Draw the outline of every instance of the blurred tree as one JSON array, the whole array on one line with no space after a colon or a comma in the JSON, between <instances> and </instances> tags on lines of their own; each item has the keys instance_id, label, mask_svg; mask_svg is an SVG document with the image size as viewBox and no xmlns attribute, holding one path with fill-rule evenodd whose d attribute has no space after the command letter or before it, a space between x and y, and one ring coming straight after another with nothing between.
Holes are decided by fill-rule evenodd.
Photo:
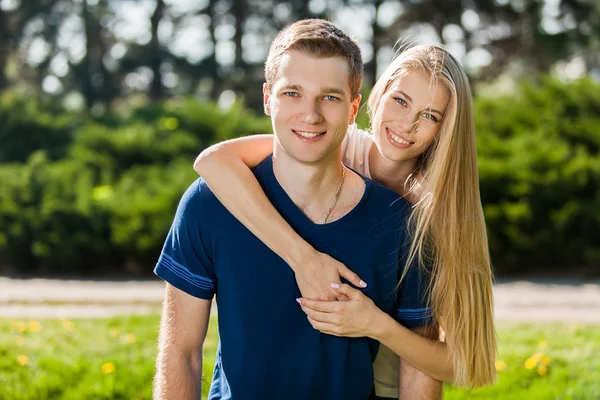
<instances>
[{"instance_id":1,"label":"blurred tree","mask_svg":"<svg viewBox=\"0 0 600 400\"><path fill-rule=\"evenodd\" d=\"M98 0L95 6L90 6L87 0L83 0L81 9L84 26L86 49L86 53L81 65L81 90L86 102L88 108L98 104L102 104L107 105L115 97L119 95L116 91L110 75L105 66L104 59L107 52L108 45L107 41L110 37L110 33L101 25L101 19L106 17L108 13L108 5L107 0Z\"/></svg>"},{"instance_id":2,"label":"blurred tree","mask_svg":"<svg viewBox=\"0 0 600 400\"><path fill-rule=\"evenodd\" d=\"M8 61L11 54L15 53L27 29L29 23L34 20L39 18L43 20L49 15L51 15L54 7L61 0L21 0L16 7L9 9L0 4L0 91L8 86L8 81L6 75L6 70ZM50 31L45 31L46 36L50 36ZM50 24L55 27L57 24Z\"/></svg>"},{"instance_id":3,"label":"blurred tree","mask_svg":"<svg viewBox=\"0 0 600 400\"><path fill-rule=\"evenodd\" d=\"M151 39L148 47L151 53L150 66L153 76L149 92L150 98L155 99L159 99L164 98L165 95L162 80L161 65L162 61L161 56L161 48L158 36L159 23L160 23L165 11L166 6L163 0L157 0L155 9L151 17Z\"/></svg>"},{"instance_id":4,"label":"blurred tree","mask_svg":"<svg viewBox=\"0 0 600 400\"><path fill-rule=\"evenodd\" d=\"M585 0L559 0L555 1L539 0L476 0L465 3L461 0L421 0L419 1L402 1L403 11L381 40L389 44L410 32L416 25L421 24L431 28L442 42L449 45L460 43L467 54L472 51L487 52L490 57L489 62L478 70L476 76L484 79L496 77L511 66L517 66L523 75L532 72L545 72L551 69L557 61L566 60L576 56L582 56L587 62L587 70L600 65L600 42L598 38L600 31L600 2Z\"/></svg>"}]
</instances>

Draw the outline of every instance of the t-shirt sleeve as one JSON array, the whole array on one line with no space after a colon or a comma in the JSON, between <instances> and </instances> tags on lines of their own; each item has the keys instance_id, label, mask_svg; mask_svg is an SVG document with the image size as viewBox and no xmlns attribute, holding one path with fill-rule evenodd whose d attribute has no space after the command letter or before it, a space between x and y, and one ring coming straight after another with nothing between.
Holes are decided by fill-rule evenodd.
<instances>
[{"instance_id":1,"label":"t-shirt sleeve","mask_svg":"<svg viewBox=\"0 0 600 400\"><path fill-rule=\"evenodd\" d=\"M406 327L411 328L426 326L434 323L434 319L432 315L432 310L430 306L427 289L430 277L430 275L417 265L416 260L410 267L403 280L398 294L396 314L396 320ZM405 260L402 260L402 266Z\"/></svg>"},{"instance_id":2,"label":"t-shirt sleeve","mask_svg":"<svg viewBox=\"0 0 600 400\"><path fill-rule=\"evenodd\" d=\"M216 276L213 263L202 232L207 230L207 223L206 216L209 211L205 192L210 189L199 179L190 186L181 199L172 225L166 239L158 261L154 270L155 274L173 286L195 297L206 299L212 299L216 291Z\"/></svg>"}]
</instances>

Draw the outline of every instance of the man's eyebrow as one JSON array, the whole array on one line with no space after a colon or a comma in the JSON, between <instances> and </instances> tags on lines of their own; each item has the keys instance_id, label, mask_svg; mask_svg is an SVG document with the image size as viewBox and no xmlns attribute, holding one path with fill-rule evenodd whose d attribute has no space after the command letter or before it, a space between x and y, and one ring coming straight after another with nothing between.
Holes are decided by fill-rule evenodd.
<instances>
[{"instance_id":1,"label":"man's eyebrow","mask_svg":"<svg viewBox=\"0 0 600 400\"><path fill-rule=\"evenodd\" d=\"M409 102L413 102L412 98L407 94L401 90L394 88L393 90L398 93L404 96ZM426 110L430 112L439 114L439 115L443 116L443 113L436 109L430 108L426 108Z\"/></svg>"},{"instance_id":2,"label":"man's eyebrow","mask_svg":"<svg viewBox=\"0 0 600 400\"><path fill-rule=\"evenodd\" d=\"M292 84L287 84L289 85L282 86L280 90L288 90L301 91L301 86Z\"/></svg>"},{"instance_id":3,"label":"man's eyebrow","mask_svg":"<svg viewBox=\"0 0 600 400\"><path fill-rule=\"evenodd\" d=\"M336 87L326 87L322 89L322 92L325 93L337 94L343 96L346 94L344 89Z\"/></svg>"},{"instance_id":4,"label":"man's eyebrow","mask_svg":"<svg viewBox=\"0 0 600 400\"><path fill-rule=\"evenodd\" d=\"M346 95L345 90L341 88L337 87L325 87L320 89L320 92L325 93L336 94L342 96ZM302 86L300 85L294 84L290 84L288 85L282 86L280 90L284 91L289 90L298 91L302 91Z\"/></svg>"}]
</instances>

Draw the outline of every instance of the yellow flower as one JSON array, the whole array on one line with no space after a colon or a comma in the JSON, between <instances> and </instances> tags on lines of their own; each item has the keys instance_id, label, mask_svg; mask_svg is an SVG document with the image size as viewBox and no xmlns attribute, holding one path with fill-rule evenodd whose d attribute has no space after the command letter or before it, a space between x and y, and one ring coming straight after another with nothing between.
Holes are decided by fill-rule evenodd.
<instances>
[{"instance_id":1,"label":"yellow flower","mask_svg":"<svg viewBox=\"0 0 600 400\"><path fill-rule=\"evenodd\" d=\"M23 342L23 337L21 336L17 336L16 338L16 342L17 346L22 346Z\"/></svg>"},{"instance_id":2,"label":"yellow flower","mask_svg":"<svg viewBox=\"0 0 600 400\"><path fill-rule=\"evenodd\" d=\"M74 325L71 321L67 320L62 320L61 322L64 329L70 332L74 330L75 326Z\"/></svg>"},{"instance_id":3,"label":"yellow flower","mask_svg":"<svg viewBox=\"0 0 600 400\"><path fill-rule=\"evenodd\" d=\"M24 366L28 364L29 362L29 358L25 355L19 355L17 358L17 362L20 366Z\"/></svg>"},{"instance_id":4,"label":"yellow flower","mask_svg":"<svg viewBox=\"0 0 600 400\"><path fill-rule=\"evenodd\" d=\"M548 341L546 340L542 340L539 344L539 348L542 349L546 349L548 346Z\"/></svg>"},{"instance_id":5,"label":"yellow flower","mask_svg":"<svg viewBox=\"0 0 600 400\"><path fill-rule=\"evenodd\" d=\"M27 330L27 326L25 322L21 321L13 321L11 325L12 325L13 330L16 330L22 333L23 333Z\"/></svg>"},{"instance_id":6,"label":"yellow flower","mask_svg":"<svg viewBox=\"0 0 600 400\"><path fill-rule=\"evenodd\" d=\"M127 343L132 344L136 342L136 336L134 334L130 333L126 335L126 339Z\"/></svg>"},{"instance_id":7,"label":"yellow flower","mask_svg":"<svg viewBox=\"0 0 600 400\"><path fill-rule=\"evenodd\" d=\"M109 331L109 336L112 337L117 337L119 334L119 329L117 328L110 328Z\"/></svg>"},{"instance_id":8,"label":"yellow flower","mask_svg":"<svg viewBox=\"0 0 600 400\"><path fill-rule=\"evenodd\" d=\"M547 356L543 356L540 360L540 364L543 366L548 366L551 362L551 358Z\"/></svg>"},{"instance_id":9,"label":"yellow flower","mask_svg":"<svg viewBox=\"0 0 600 400\"><path fill-rule=\"evenodd\" d=\"M525 367L530 370L531 369L533 369L537 364L537 360L532 357L529 357L525 362Z\"/></svg>"},{"instance_id":10,"label":"yellow flower","mask_svg":"<svg viewBox=\"0 0 600 400\"><path fill-rule=\"evenodd\" d=\"M541 376L545 376L547 374L548 370L547 366L543 365L541 365L537 370L539 375Z\"/></svg>"},{"instance_id":11,"label":"yellow flower","mask_svg":"<svg viewBox=\"0 0 600 400\"><path fill-rule=\"evenodd\" d=\"M507 365L504 361L498 360L495 363L496 372L497 371L503 371L506 369Z\"/></svg>"},{"instance_id":12,"label":"yellow flower","mask_svg":"<svg viewBox=\"0 0 600 400\"><path fill-rule=\"evenodd\" d=\"M29 328L31 332L39 332L41 328L41 326L39 322L37 321L29 321Z\"/></svg>"},{"instance_id":13,"label":"yellow flower","mask_svg":"<svg viewBox=\"0 0 600 400\"><path fill-rule=\"evenodd\" d=\"M110 374L114 372L115 372L116 368L114 364L110 362L106 363L104 363L101 367L103 373L106 374Z\"/></svg>"}]
</instances>

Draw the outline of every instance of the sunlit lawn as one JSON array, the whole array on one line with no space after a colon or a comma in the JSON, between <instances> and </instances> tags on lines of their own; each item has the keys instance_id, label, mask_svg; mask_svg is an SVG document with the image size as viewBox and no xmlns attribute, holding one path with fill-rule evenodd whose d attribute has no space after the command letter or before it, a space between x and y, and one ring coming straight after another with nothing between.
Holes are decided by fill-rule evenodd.
<instances>
[{"instance_id":1,"label":"sunlit lawn","mask_svg":"<svg viewBox=\"0 0 600 400\"><path fill-rule=\"evenodd\" d=\"M159 320L157 316L80 320L14 320L0 319L0 399L78 399L150 399ZM503 325L499 327L500 346L498 367L500 371L498 383L490 388L468 391L447 387L445 393L447 399L475 398L482 399L600 399L600 326L553 325ZM213 320L207 341L204 372L204 394L208 389L217 342L216 320Z\"/></svg>"}]
</instances>

